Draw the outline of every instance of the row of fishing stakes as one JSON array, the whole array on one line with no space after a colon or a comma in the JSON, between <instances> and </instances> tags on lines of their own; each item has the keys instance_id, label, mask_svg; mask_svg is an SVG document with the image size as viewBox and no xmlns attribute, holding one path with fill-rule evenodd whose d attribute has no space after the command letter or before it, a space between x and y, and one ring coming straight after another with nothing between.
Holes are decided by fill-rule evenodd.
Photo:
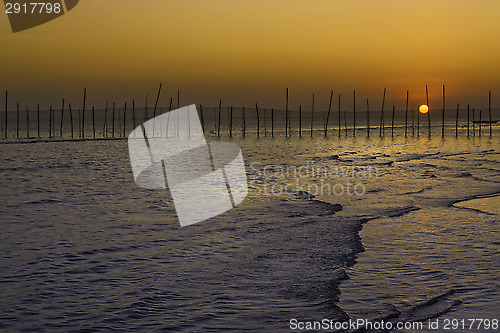
<instances>
[{"instance_id":1,"label":"row of fishing stakes","mask_svg":"<svg viewBox=\"0 0 500 333\"><path fill-rule=\"evenodd\" d=\"M124 104L123 113L117 112L116 104L112 103L111 114L111 129L108 128L108 114L109 104L107 100L104 112L104 120L102 128L103 137L108 139L108 134L113 138L127 137L127 103ZM48 134L49 138L56 137L56 128L59 124L59 136L63 137L63 123L65 118L66 106L65 100L63 98L58 125L56 122L56 110L50 105L49 112L49 123ZM83 94L82 109L77 111L78 123L77 130L79 139L87 138L85 124L87 92L85 87ZM264 136L268 135L266 109L260 109L258 103L255 103L255 113L257 121L256 128L256 136L261 137L261 118L263 118L264 130ZM148 113L148 93L146 99L143 119L137 119L135 100L132 98L132 128L136 128L139 124L150 119ZM287 87L285 106L285 137L292 136L292 124L289 106L289 91ZM327 113L321 111L324 136L328 135L334 92L331 91ZM384 88L380 114L379 131L379 137L385 137L385 118L384 114L387 89ZM220 100L214 121L215 127L214 135L221 136L222 110L222 100ZM479 111L479 121L476 121L476 111L472 108L472 135L476 137L476 122L479 128L478 135L482 136L482 111ZM445 87L443 84L442 95L441 136L445 137ZM356 92L353 91L353 118L352 135L356 138L357 128ZM409 118L409 93L407 89L406 96L404 135L408 137ZM314 130L314 120L317 113L315 109L315 94L312 94L311 116L309 133L312 138ZM241 111L241 133L244 138L247 134L247 110L243 107ZM8 138L8 90L5 95L4 130L4 138ZM68 104L71 138L75 138L75 118L71 104ZM341 95L338 94L338 137L342 136L342 120ZM367 138L371 135L370 112L370 106L368 98L366 104L366 128ZM234 130L233 106L228 109L229 136L233 138ZM21 113L19 103L16 103L16 138L20 138L20 117ZM299 138L303 136L303 121L302 104L299 108L298 131ZM488 95L489 131L490 138L492 135L491 100L491 90ZM162 86L160 83L158 90L152 116L157 117L158 107ZM37 104L37 119L36 136L41 137L40 105ZM96 138L96 110L92 106L92 138ZM30 130L30 111L26 107L26 137L32 137ZM460 106L457 104L455 119L455 136L458 137L459 119ZM271 137L275 136L275 110L271 108ZM427 111L427 132L430 138L432 130L430 111ZM391 137L394 137L395 117L395 106L392 106ZM467 136L470 137L470 106L467 105ZM411 135L415 137L414 110L411 110ZM347 113L344 109L344 134L348 137ZM420 136L420 112L417 112L416 136ZM200 104L200 115L203 129L205 132L204 108ZM428 88L426 84L426 104L430 109ZM177 90L177 108L180 108L180 91ZM168 110L172 110L172 97Z\"/></svg>"}]
</instances>

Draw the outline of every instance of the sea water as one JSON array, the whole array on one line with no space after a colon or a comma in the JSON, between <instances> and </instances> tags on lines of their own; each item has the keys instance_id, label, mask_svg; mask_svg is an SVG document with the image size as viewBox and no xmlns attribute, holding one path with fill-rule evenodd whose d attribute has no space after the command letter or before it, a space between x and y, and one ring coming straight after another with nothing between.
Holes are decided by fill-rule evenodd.
<instances>
[{"instance_id":1,"label":"sea water","mask_svg":"<svg viewBox=\"0 0 500 333\"><path fill-rule=\"evenodd\" d=\"M161 329L187 332L202 331L288 331L293 318L312 321L327 318L339 321L358 318L425 321L431 318L496 318L499 307L498 279L499 273L498 211L494 211L500 190L498 140L487 138L396 138L326 138L319 135L314 138L241 138L232 140L242 147L249 183L249 196L240 206L219 217L185 228L179 227L172 201L167 192L140 189L133 182L125 140L74 141L1 144L0 188L1 254L0 292L2 297L0 327L12 331L69 331L96 330L156 331ZM347 193L348 184L357 185L358 192ZM303 172L282 174L279 170L298 170ZM372 173L348 172L370 168Z\"/></svg>"}]
</instances>

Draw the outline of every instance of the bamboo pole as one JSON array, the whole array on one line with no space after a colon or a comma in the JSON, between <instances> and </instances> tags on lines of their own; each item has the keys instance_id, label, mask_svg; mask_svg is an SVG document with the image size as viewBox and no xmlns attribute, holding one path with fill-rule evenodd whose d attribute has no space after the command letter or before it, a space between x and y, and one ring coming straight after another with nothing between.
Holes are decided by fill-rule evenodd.
<instances>
[{"instance_id":1,"label":"bamboo pole","mask_svg":"<svg viewBox=\"0 0 500 333\"><path fill-rule=\"evenodd\" d=\"M431 134L431 126L430 109L428 93L428 87L426 84L426 104L428 108L427 117L428 115L428 135L430 138Z\"/></svg>"},{"instance_id":2,"label":"bamboo pole","mask_svg":"<svg viewBox=\"0 0 500 333\"><path fill-rule=\"evenodd\" d=\"M63 126L64 112L65 104L65 100L63 97L62 106L61 112L60 129L60 135L62 138L63 134Z\"/></svg>"},{"instance_id":3,"label":"bamboo pole","mask_svg":"<svg viewBox=\"0 0 500 333\"><path fill-rule=\"evenodd\" d=\"M220 137L221 120L221 100L219 101L218 118L218 123L217 132L217 136Z\"/></svg>"},{"instance_id":4,"label":"bamboo pole","mask_svg":"<svg viewBox=\"0 0 500 333\"><path fill-rule=\"evenodd\" d=\"M160 83L158 90L157 97L155 102L153 114L153 118L156 117L156 112L159 99L162 87L162 83Z\"/></svg>"},{"instance_id":5,"label":"bamboo pole","mask_svg":"<svg viewBox=\"0 0 500 333\"><path fill-rule=\"evenodd\" d=\"M357 136L356 135L356 93L354 89L353 104L353 137Z\"/></svg>"},{"instance_id":6,"label":"bamboo pole","mask_svg":"<svg viewBox=\"0 0 500 333\"><path fill-rule=\"evenodd\" d=\"M477 136L476 135L475 126L475 110L473 107L472 111L472 115L473 121L472 119L473 127L473 137Z\"/></svg>"},{"instance_id":7,"label":"bamboo pole","mask_svg":"<svg viewBox=\"0 0 500 333\"><path fill-rule=\"evenodd\" d=\"M367 98L367 137L370 137L370 116L369 105L369 101Z\"/></svg>"},{"instance_id":8,"label":"bamboo pole","mask_svg":"<svg viewBox=\"0 0 500 333\"><path fill-rule=\"evenodd\" d=\"M117 137L121 137L121 133L122 125L120 109L118 107L117 112L118 119L117 128ZM154 123L155 121L153 117L153 119L153 134L154 132Z\"/></svg>"},{"instance_id":9,"label":"bamboo pole","mask_svg":"<svg viewBox=\"0 0 500 333\"><path fill-rule=\"evenodd\" d=\"M116 112L115 106L115 102L113 102L112 113L112 136L114 139L115 135L115 110Z\"/></svg>"},{"instance_id":10,"label":"bamboo pole","mask_svg":"<svg viewBox=\"0 0 500 333\"><path fill-rule=\"evenodd\" d=\"M230 110L230 130L229 128L230 133L230 137L232 138L233 118L233 108L231 105Z\"/></svg>"},{"instance_id":11,"label":"bamboo pole","mask_svg":"<svg viewBox=\"0 0 500 333\"><path fill-rule=\"evenodd\" d=\"M338 133L339 139L341 136L341 95L339 92L338 101Z\"/></svg>"},{"instance_id":12,"label":"bamboo pole","mask_svg":"<svg viewBox=\"0 0 500 333\"><path fill-rule=\"evenodd\" d=\"M72 111L71 104L69 104L70 119L71 133L71 137L73 140L74 136L73 121L73 115ZM38 136L40 136L39 134Z\"/></svg>"},{"instance_id":13,"label":"bamboo pole","mask_svg":"<svg viewBox=\"0 0 500 333\"><path fill-rule=\"evenodd\" d=\"M479 110L479 130L478 128L479 133L479 137L483 136L482 135L482 110Z\"/></svg>"},{"instance_id":14,"label":"bamboo pole","mask_svg":"<svg viewBox=\"0 0 500 333\"><path fill-rule=\"evenodd\" d=\"M85 136L85 115L86 97L86 88L84 88L84 97L83 101L82 118L82 138L86 137Z\"/></svg>"},{"instance_id":15,"label":"bamboo pole","mask_svg":"<svg viewBox=\"0 0 500 333\"><path fill-rule=\"evenodd\" d=\"M443 85L443 93L442 98L443 96L442 107L442 137L444 138L445 133L444 129L445 121L445 85Z\"/></svg>"},{"instance_id":16,"label":"bamboo pole","mask_svg":"<svg viewBox=\"0 0 500 333\"><path fill-rule=\"evenodd\" d=\"M146 93L145 108L144 117L144 121L145 123L148 119L148 93ZM114 120L114 115L113 118Z\"/></svg>"},{"instance_id":17,"label":"bamboo pole","mask_svg":"<svg viewBox=\"0 0 500 333\"><path fill-rule=\"evenodd\" d=\"M489 116L489 133L490 139L492 136L492 125L491 108L491 91L489 91L489 100L488 104Z\"/></svg>"},{"instance_id":18,"label":"bamboo pole","mask_svg":"<svg viewBox=\"0 0 500 333\"><path fill-rule=\"evenodd\" d=\"M406 100L405 117L405 138L407 137L408 121L408 112L409 94L409 90L407 90L406 93Z\"/></svg>"},{"instance_id":19,"label":"bamboo pole","mask_svg":"<svg viewBox=\"0 0 500 333\"><path fill-rule=\"evenodd\" d=\"M4 117L5 123L5 131L4 135L6 139L8 135L8 130L8 91L6 91L5 94L5 119Z\"/></svg>"},{"instance_id":20,"label":"bamboo pole","mask_svg":"<svg viewBox=\"0 0 500 333\"><path fill-rule=\"evenodd\" d=\"M203 134L205 134L205 127L204 123L203 110L201 103L200 106L200 115L202 127ZM172 103L172 98L171 101ZM171 104L170 105L171 107ZM168 131L168 128L167 129Z\"/></svg>"},{"instance_id":21,"label":"bamboo pole","mask_svg":"<svg viewBox=\"0 0 500 333\"><path fill-rule=\"evenodd\" d=\"M242 129L243 137L246 137L246 120L245 109L243 106L242 111Z\"/></svg>"},{"instance_id":22,"label":"bamboo pole","mask_svg":"<svg viewBox=\"0 0 500 333\"><path fill-rule=\"evenodd\" d=\"M300 104L299 107L299 137L302 137L302 109Z\"/></svg>"},{"instance_id":23,"label":"bamboo pole","mask_svg":"<svg viewBox=\"0 0 500 333\"><path fill-rule=\"evenodd\" d=\"M19 103L15 103L17 104L17 127L16 125L17 129L17 138L19 138L20 124L20 114Z\"/></svg>"},{"instance_id":24,"label":"bamboo pole","mask_svg":"<svg viewBox=\"0 0 500 333\"><path fill-rule=\"evenodd\" d=\"M133 127L134 131L136 127L136 120L135 105L135 101L136 100L132 99L132 115Z\"/></svg>"},{"instance_id":25,"label":"bamboo pole","mask_svg":"<svg viewBox=\"0 0 500 333\"><path fill-rule=\"evenodd\" d=\"M39 139L40 135L40 107L38 103L37 105L37 136Z\"/></svg>"},{"instance_id":26,"label":"bamboo pole","mask_svg":"<svg viewBox=\"0 0 500 333\"><path fill-rule=\"evenodd\" d=\"M52 106L50 106L49 113L49 138L52 137Z\"/></svg>"},{"instance_id":27,"label":"bamboo pole","mask_svg":"<svg viewBox=\"0 0 500 333\"><path fill-rule=\"evenodd\" d=\"M30 136L30 127L29 114L29 110L27 106L26 108L26 113L27 129L27 138L31 137Z\"/></svg>"},{"instance_id":28,"label":"bamboo pole","mask_svg":"<svg viewBox=\"0 0 500 333\"><path fill-rule=\"evenodd\" d=\"M124 109L123 126L123 137L126 137L126 116L127 108L127 104L125 101Z\"/></svg>"},{"instance_id":29,"label":"bamboo pole","mask_svg":"<svg viewBox=\"0 0 500 333\"><path fill-rule=\"evenodd\" d=\"M78 122L79 138L83 137L80 135L82 134L81 131L81 110L78 110Z\"/></svg>"},{"instance_id":30,"label":"bamboo pole","mask_svg":"<svg viewBox=\"0 0 500 333\"><path fill-rule=\"evenodd\" d=\"M56 128L55 115L56 111L54 108L52 111L52 137L55 137Z\"/></svg>"},{"instance_id":31,"label":"bamboo pole","mask_svg":"<svg viewBox=\"0 0 500 333\"><path fill-rule=\"evenodd\" d=\"M266 110L265 107L263 111L264 113L264 136L267 137L267 123Z\"/></svg>"},{"instance_id":32,"label":"bamboo pole","mask_svg":"<svg viewBox=\"0 0 500 333\"><path fill-rule=\"evenodd\" d=\"M332 105L333 93L333 89L331 92L330 98L328 111L325 124L325 137L327 137L328 128L329 120Z\"/></svg>"},{"instance_id":33,"label":"bamboo pole","mask_svg":"<svg viewBox=\"0 0 500 333\"><path fill-rule=\"evenodd\" d=\"M271 136L274 137L274 110L272 107L271 112Z\"/></svg>"},{"instance_id":34,"label":"bamboo pole","mask_svg":"<svg viewBox=\"0 0 500 333\"><path fill-rule=\"evenodd\" d=\"M411 114L412 130L412 137L416 136L415 135L414 120L414 109L411 110Z\"/></svg>"},{"instance_id":35,"label":"bamboo pole","mask_svg":"<svg viewBox=\"0 0 500 333\"><path fill-rule=\"evenodd\" d=\"M393 105L392 112L392 116L391 131L391 137L394 138L394 126L395 110L395 105Z\"/></svg>"},{"instance_id":36,"label":"bamboo pole","mask_svg":"<svg viewBox=\"0 0 500 333\"><path fill-rule=\"evenodd\" d=\"M344 116L344 127L345 135L347 138L348 134L347 119L347 113L345 108L343 112Z\"/></svg>"},{"instance_id":37,"label":"bamboo pole","mask_svg":"<svg viewBox=\"0 0 500 333\"><path fill-rule=\"evenodd\" d=\"M384 127L384 110L385 102L386 92L386 88L384 88L383 99L381 111L380 125L379 128L379 136L382 137L384 133L385 128Z\"/></svg>"},{"instance_id":38,"label":"bamboo pole","mask_svg":"<svg viewBox=\"0 0 500 333\"><path fill-rule=\"evenodd\" d=\"M314 96L315 96L313 92L312 97L312 101L311 122L310 136L313 137L313 131L314 115Z\"/></svg>"},{"instance_id":39,"label":"bamboo pole","mask_svg":"<svg viewBox=\"0 0 500 333\"><path fill-rule=\"evenodd\" d=\"M417 137L419 137L420 133L420 110L417 110Z\"/></svg>"},{"instance_id":40,"label":"bamboo pole","mask_svg":"<svg viewBox=\"0 0 500 333\"><path fill-rule=\"evenodd\" d=\"M459 104L457 104L456 119L455 126L456 124L455 128L456 126L456 138L458 138L458 126L459 110Z\"/></svg>"},{"instance_id":41,"label":"bamboo pole","mask_svg":"<svg viewBox=\"0 0 500 333\"><path fill-rule=\"evenodd\" d=\"M103 137L107 138L107 117L108 111L109 101L106 101L105 113L104 114L103 131ZM135 129L135 126L134 127Z\"/></svg>"},{"instance_id":42,"label":"bamboo pole","mask_svg":"<svg viewBox=\"0 0 500 333\"><path fill-rule=\"evenodd\" d=\"M285 132L287 138L288 136L288 126L289 116L288 111L289 93L288 88L286 88L286 112L285 117L286 115L285 126Z\"/></svg>"},{"instance_id":43,"label":"bamboo pole","mask_svg":"<svg viewBox=\"0 0 500 333\"><path fill-rule=\"evenodd\" d=\"M92 108L92 123L93 135L94 140L96 136L95 125L95 109L93 105Z\"/></svg>"},{"instance_id":44,"label":"bamboo pole","mask_svg":"<svg viewBox=\"0 0 500 333\"><path fill-rule=\"evenodd\" d=\"M255 103L256 108L257 122L257 136L259 139L260 135L260 122L259 111L257 103Z\"/></svg>"},{"instance_id":45,"label":"bamboo pole","mask_svg":"<svg viewBox=\"0 0 500 333\"><path fill-rule=\"evenodd\" d=\"M468 104L467 109L467 137L470 137L470 109Z\"/></svg>"}]
</instances>

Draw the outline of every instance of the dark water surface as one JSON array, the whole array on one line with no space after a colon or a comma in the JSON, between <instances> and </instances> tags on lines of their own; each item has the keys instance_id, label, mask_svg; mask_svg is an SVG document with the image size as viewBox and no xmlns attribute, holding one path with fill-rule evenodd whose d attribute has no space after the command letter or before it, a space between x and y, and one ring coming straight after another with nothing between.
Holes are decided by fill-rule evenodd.
<instances>
[{"instance_id":1,"label":"dark water surface","mask_svg":"<svg viewBox=\"0 0 500 333\"><path fill-rule=\"evenodd\" d=\"M364 318L379 318L389 313L399 313L399 318L422 319L438 315L462 317L470 314L492 318L499 308L499 266L498 217L495 213L452 206L454 202L500 193L498 142L487 139L435 141L413 140L346 139L342 140L276 138L239 140L247 166L250 190L249 196L239 207L211 220L180 229L169 193L138 188L132 179L126 141L48 142L1 145L0 214L0 330L51 332L115 330L130 331L288 331L290 318L305 320ZM315 200L307 200L292 194L264 195L265 184L285 185L297 181L305 186L323 183L344 185L349 180L363 185L365 192L361 197L318 192ZM309 163L327 168L358 165L377 167L379 173L371 178L327 177L310 173L305 177L261 171L267 166L267 170L279 170L279 166L303 166ZM417 307L419 303L440 295L434 308ZM335 203L341 204L344 210L335 214ZM363 246L357 233L366 220L361 233Z\"/></svg>"}]
</instances>

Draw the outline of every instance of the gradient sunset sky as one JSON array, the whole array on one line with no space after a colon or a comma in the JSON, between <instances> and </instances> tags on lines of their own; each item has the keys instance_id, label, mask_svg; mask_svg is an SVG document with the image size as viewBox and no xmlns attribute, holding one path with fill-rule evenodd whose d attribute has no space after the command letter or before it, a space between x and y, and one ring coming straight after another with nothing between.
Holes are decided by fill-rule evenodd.
<instances>
[{"instance_id":1,"label":"gradient sunset sky","mask_svg":"<svg viewBox=\"0 0 500 333\"><path fill-rule=\"evenodd\" d=\"M404 106L406 88L410 90L411 107L425 102L425 84L430 86L431 105L441 105L441 88L446 85L449 105L470 104L480 108L488 104L488 90L492 90L495 108L500 102L500 0L467 1L463 0L404 1L400 0L310 0L258 0L246 1L224 0L178 0L84 0L69 13L44 25L26 31L12 34L6 13L0 13L1 66L0 90L8 90L13 99L31 107L37 103L58 105L63 97L75 104L79 103L85 86L88 90L88 105L104 106L106 100L124 102L133 99L143 102L146 94L155 95L158 84L163 81L162 106L181 89L181 105L192 104L217 105L220 98L225 105L251 106L258 102L265 107L284 107L285 89L289 86L292 108L301 104L310 108L311 93L315 92L318 108L327 107L330 89L345 96L345 107L350 108L354 88L363 108L368 97L375 110L380 107L384 86L388 89L388 105Z\"/></svg>"}]
</instances>

